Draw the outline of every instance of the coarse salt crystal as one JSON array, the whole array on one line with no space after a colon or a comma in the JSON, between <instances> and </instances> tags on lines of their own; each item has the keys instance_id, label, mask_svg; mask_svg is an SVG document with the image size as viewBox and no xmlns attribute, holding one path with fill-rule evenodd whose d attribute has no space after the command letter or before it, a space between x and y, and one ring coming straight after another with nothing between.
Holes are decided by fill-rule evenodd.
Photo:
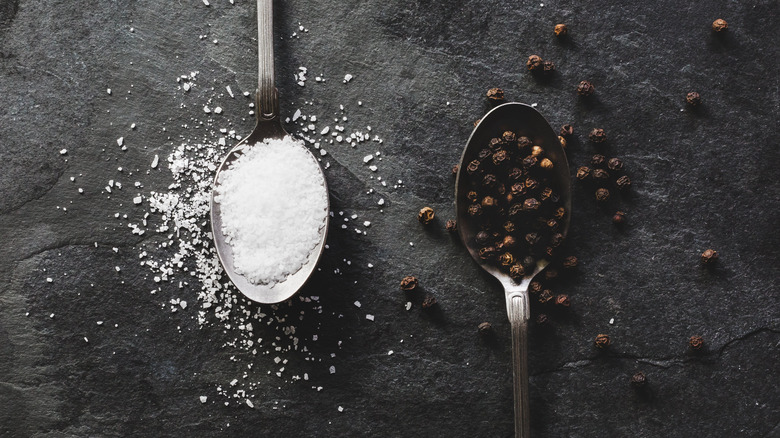
<instances>
[{"instance_id":1,"label":"coarse salt crystal","mask_svg":"<svg viewBox=\"0 0 780 438\"><path fill-rule=\"evenodd\" d=\"M334 374L336 373L336 369L335 366L330 366L329 369L330 374Z\"/></svg>"},{"instance_id":2,"label":"coarse salt crystal","mask_svg":"<svg viewBox=\"0 0 780 438\"><path fill-rule=\"evenodd\" d=\"M124 140L124 138L123 137L119 137L116 141L119 147L123 146Z\"/></svg>"},{"instance_id":3,"label":"coarse salt crystal","mask_svg":"<svg viewBox=\"0 0 780 438\"><path fill-rule=\"evenodd\" d=\"M363 157L363 162L366 163L370 162L375 157L372 155L367 155Z\"/></svg>"},{"instance_id":4,"label":"coarse salt crystal","mask_svg":"<svg viewBox=\"0 0 780 438\"><path fill-rule=\"evenodd\" d=\"M157 155L155 155L151 164L151 168L157 168L159 161L159 156Z\"/></svg>"},{"instance_id":5,"label":"coarse salt crystal","mask_svg":"<svg viewBox=\"0 0 780 438\"><path fill-rule=\"evenodd\" d=\"M360 308L362 306L360 302L361 301L356 301L353 303L356 307Z\"/></svg>"},{"instance_id":6,"label":"coarse salt crystal","mask_svg":"<svg viewBox=\"0 0 780 438\"><path fill-rule=\"evenodd\" d=\"M200 396L199 398L200 402L204 404L206 403L208 399L207 396Z\"/></svg>"},{"instance_id":7,"label":"coarse salt crystal","mask_svg":"<svg viewBox=\"0 0 780 438\"><path fill-rule=\"evenodd\" d=\"M370 314L367 314L366 317L367 320L374 321L375 319L374 315Z\"/></svg>"},{"instance_id":8,"label":"coarse salt crystal","mask_svg":"<svg viewBox=\"0 0 780 438\"><path fill-rule=\"evenodd\" d=\"M66 155L67 153L67 149L61 149L60 152L61 155Z\"/></svg>"},{"instance_id":9,"label":"coarse salt crystal","mask_svg":"<svg viewBox=\"0 0 780 438\"><path fill-rule=\"evenodd\" d=\"M353 75L349 74L346 74L344 77L344 81L342 82L346 83L350 82L353 78Z\"/></svg>"}]
</instances>

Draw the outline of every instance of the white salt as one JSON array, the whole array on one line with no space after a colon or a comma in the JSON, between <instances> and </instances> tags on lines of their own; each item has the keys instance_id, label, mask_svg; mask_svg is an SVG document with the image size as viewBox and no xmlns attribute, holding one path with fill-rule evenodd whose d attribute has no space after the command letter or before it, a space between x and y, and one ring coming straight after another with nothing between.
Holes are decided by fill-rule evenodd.
<instances>
[{"instance_id":1,"label":"white salt","mask_svg":"<svg viewBox=\"0 0 780 438\"><path fill-rule=\"evenodd\" d=\"M326 188L321 184L319 165L302 143L288 136L283 139L266 140L244 149L242 154L220 176L214 200L220 204L223 231L227 243L232 247L235 270L254 284L273 284L282 282L308 262L310 254L319 242L326 222L328 201Z\"/></svg>"}]
</instances>

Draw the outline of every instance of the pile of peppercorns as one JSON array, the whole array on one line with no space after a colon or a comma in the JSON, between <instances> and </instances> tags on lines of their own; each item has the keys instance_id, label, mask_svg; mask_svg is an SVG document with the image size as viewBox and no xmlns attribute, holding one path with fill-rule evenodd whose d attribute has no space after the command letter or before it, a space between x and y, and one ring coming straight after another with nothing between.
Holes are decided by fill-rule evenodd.
<instances>
[{"instance_id":1,"label":"pile of peppercorns","mask_svg":"<svg viewBox=\"0 0 780 438\"><path fill-rule=\"evenodd\" d=\"M551 259L565 238L560 229L567 212L563 206L555 183L551 177L554 164L546 155L542 147L535 145L529 137L506 131L495 137L474 156L470 157L465 171L470 188L464 201L468 203L467 213L478 231L473 238L482 260L494 264L515 279L519 279L532 272L538 259Z\"/></svg>"}]
</instances>

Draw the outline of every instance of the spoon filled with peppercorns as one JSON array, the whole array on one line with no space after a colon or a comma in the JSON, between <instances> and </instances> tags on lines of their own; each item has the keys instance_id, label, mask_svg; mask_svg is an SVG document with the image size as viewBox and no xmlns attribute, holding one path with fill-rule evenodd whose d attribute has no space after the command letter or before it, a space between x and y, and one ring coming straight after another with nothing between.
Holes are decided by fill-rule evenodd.
<instances>
[{"instance_id":1,"label":"spoon filled with peppercorns","mask_svg":"<svg viewBox=\"0 0 780 438\"><path fill-rule=\"evenodd\" d=\"M529 438L529 393L527 362L527 327L530 314L529 301L529 284L554 258L566 235L570 221L571 201L570 178L566 155L557 135L541 114L529 105L518 103L506 103L492 109L479 121L465 147L456 180L456 209L459 235L474 260L485 270L501 282L505 291L508 315L512 332L515 432L517 438Z\"/></svg>"}]
</instances>

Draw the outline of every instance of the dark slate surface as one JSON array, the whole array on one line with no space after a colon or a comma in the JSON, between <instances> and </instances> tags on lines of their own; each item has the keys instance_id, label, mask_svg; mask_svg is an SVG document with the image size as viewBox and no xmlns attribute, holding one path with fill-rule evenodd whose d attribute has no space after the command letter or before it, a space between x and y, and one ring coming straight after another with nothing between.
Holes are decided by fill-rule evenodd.
<instances>
[{"instance_id":1,"label":"dark slate surface","mask_svg":"<svg viewBox=\"0 0 780 438\"><path fill-rule=\"evenodd\" d=\"M150 271L137 263L140 248L160 238L151 230L139 238L115 212L137 220L145 210L131 202L134 195L167 190L172 175L163 167L146 172L155 153L163 159L184 139L204 138L202 106L212 98L225 109L220 123L247 135L253 124L245 98L225 98L226 84L237 92L252 90L256 75L255 6L247 0L167 1L3 0L0 5L0 287L0 436L400 436L505 437L513 433L509 333L500 286L480 271L442 226L454 212L450 168L457 160L474 122L486 108L484 92L502 86L510 99L535 104L555 127L572 122L577 132L568 149L574 169L595 152L585 133L602 126L610 136L605 152L624 158L635 189L603 210L592 201L592 190L576 183L569 251L582 261L578 271L552 288L573 298L570 312L552 314L549 327L532 327L530 357L533 436L568 437L780 437L778 278L780 263L778 157L778 4L776 0L681 2L500 1L277 1L277 80L286 117L301 107L331 125L340 103L348 107L348 130L371 126L384 143L327 147L332 208L373 222L364 237L333 222L321 271L300 295L320 300L248 309L291 319L308 351L259 354L223 346L238 335L214 320L200 328L196 285L163 284L156 295ZM417 274L424 290L439 297L439 311L428 315L420 310L421 293L404 296L397 288L401 276ZM533 52L554 61L559 69L551 80L540 83L524 71L524 59ZM416 211L426 204L438 210L437 224L426 230L415 221ZM591 80L598 90L590 101L579 101L573 89L582 78ZM176 77L199 70L198 85L189 94L177 89ZM714 269L701 268L698 255L709 246L722 254ZM591 343L598 332L612 335L612 350L598 353ZM650 381L644 392L633 391L627 380L640 369ZM685 93L699 90L705 103L698 111L684 107ZM613 228L609 217L617 207L629 213L627 227ZM693 333L705 337L705 350L693 355L685 344ZM384 155L376 175L361 160L377 149ZM572 37L561 43L551 33L556 22L569 24ZM256 329L258 337L287 339L273 323ZM720 16L730 23L726 36L713 36L709 24ZM495 335L483 340L475 331L481 321L492 321ZM276 355L289 361L283 379L272 374ZM123 180L125 188L110 195L102 191L109 179ZM300 65L309 68L305 88L291 80ZM373 177L381 175L390 182L403 179L404 188L381 187ZM170 298L187 299L188 308L171 313ZM255 408L231 395L245 387ZM124 135L129 151L121 152L114 141ZM310 381L292 381L290 375L306 373Z\"/></svg>"}]
</instances>

